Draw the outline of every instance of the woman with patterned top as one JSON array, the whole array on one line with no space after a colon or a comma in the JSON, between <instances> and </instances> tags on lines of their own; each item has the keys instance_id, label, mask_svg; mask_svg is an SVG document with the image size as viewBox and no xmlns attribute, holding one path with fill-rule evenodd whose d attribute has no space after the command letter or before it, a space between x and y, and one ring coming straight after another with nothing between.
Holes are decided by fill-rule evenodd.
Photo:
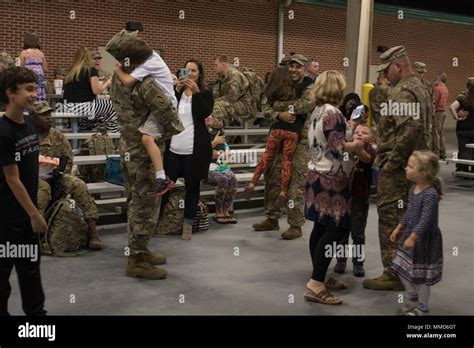
<instances>
[{"instance_id":1,"label":"woman with patterned top","mask_svg":"<svg viewBox=\"0 0 474 348\"><path fill-rule=\"evenodd\" d=\"M23 50L20 54L20 65L34 72L38 79L37 101L41 101L46 100L46 87L45 72L47 68L46 58L41 50L39 39L36 33L26 32L24 39Z\"/></svg>"},{"instance_id":2,"label":"woman with patterned top","mask_svg":"<svg viewBox=\"0 0 474 348\"><path fill-rule=\"evenodd\" d=\"M336 71L326 71L321 74L315 83L314 89L316 106L309 121L308 141L310 154L305 189L305 217L315 223L310 237L310 250L313 266L312 277L306 286L309 291L305 293L305 300L332 305L341 304L342 300L330 293L326 287L339 288L343 287L340 283L331 278L326 278L327 269L336 250L329 253L327 248L337 244L347 233L350 227L351 197L351 182L354 165L350 153L360 154L364 147L363 141L357 140L350 142L345 142L346 128L346 119L339 109L346 83L343 75Z\"/></svg>"}]
</instances>

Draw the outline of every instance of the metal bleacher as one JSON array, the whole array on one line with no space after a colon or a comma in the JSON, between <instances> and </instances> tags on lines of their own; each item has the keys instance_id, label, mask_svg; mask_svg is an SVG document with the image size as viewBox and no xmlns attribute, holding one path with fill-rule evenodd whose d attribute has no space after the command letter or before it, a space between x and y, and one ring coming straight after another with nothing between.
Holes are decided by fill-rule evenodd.
<instances>
[{"instance_id":1,"label":"metal bleacher","mask_svg":"<svg viewBox=\"0 0 474 348\"><path fill-rule=\"evenodd\" d=\"M243 157L251 151L253 156L256 160L255 163L241 163L231 164L231 167L236 175L238 182L238 186L236 198L234 201L234 210L255 208L263 206L263 197L264 185L255 186L254 193L252 200L246 200L242 196L246 183L251 179L255 167L264 152L265 142L250 142L252 138L264 136L268 134L269 128L252 127L248 125L248 118L242 118L243 127L229 127L225 129L226 136L241 136L243 142L239 144L230 144L230 156L241 156ZM96 182L87 184L88 190L94 197L99 210L99 220L98 225L113 225L124 222L126 218L124 214L126 210L126 196L125 187L111 183L105 182ZM98 165L105 164L107 157L121 157L118 155L107 155L84 156L78 155L79 151L77 149L80 142L88 138L95 133L89 132L82 132L78 131L77 124L78 119L85 116L68 113L59 113L57 112L52 115L53 119L57 119L66 118L71 119L72 129L63 130L65 136L72 144L74 156L73 165ZM201 197L208 205L211 212L214 211L214 187L204 183L201 187ZM120 133L108 133L111 138L116 139L120 137Z\"/></svg>"}]
</instances>

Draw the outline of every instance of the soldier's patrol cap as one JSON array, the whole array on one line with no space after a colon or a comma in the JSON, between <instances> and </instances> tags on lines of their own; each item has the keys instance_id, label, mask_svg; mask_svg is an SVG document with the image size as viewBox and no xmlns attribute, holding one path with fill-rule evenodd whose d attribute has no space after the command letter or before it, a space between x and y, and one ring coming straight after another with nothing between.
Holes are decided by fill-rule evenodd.
<instances>
[{"instance_id":1,"label":"soldier's patrol cap","mask_svg":"<svg viewBox=\"0 0 474 348\"><path fill-rule=\"evenodd\" d=\"M55 72L54 70L55 75L61 75L66 76L67 74L67 70L64 68L57 68L56 70L55 68Z\"/></svg>"},{"instance_id":2,"label":"soldier's patrol cap","mask_svg":"<svg viewBox=\"0 0 474 348\"><path fill-rule=\"evenodd\" d=\"M96 59L98 58L102 59L102 54L101 56L100 52L96 51L91 54L92 59Z\"/></svg>"},{"instance_id":3,"label":"soldier's patrol cap","mask_svg":"<svg viewBox=\"0 0 474 348\"><path fill-rule=\"evenodd\" d=\"M381 63L378 68L377 72L383 71L388 68L391 63L395 60L402 57L407 55L406 51L404 46L396 46L391 48L385 52L380 56Z\"/></svg>"},{"instance_id":4,"label":"soldier's patrol cap","mask_svg":"<svg viewBox=\"0 0 474 348\"><path fill-rule=\"evenodd\" d=\"M296 62L297 63L302 66L306 66L308 63L309 62L307 58L304 56L300 54L293 54L289 59L288 63Z\"/></svg>"},{"instance_id":5,"label":"soldier's patrol cap","mask_svg":"<svg viewBox=\"0 0 474 348\"><path fill-rule=\"evenodd\" d=\"M474 77L468 77L467 81L467 85L470 86L474 86Z\"/></svg>"},{"instance_id":6,"label":"soldier's patrol cap","mask_svg":"<svg viewBox=\"0 0 474 348\"><path fill-rule=\"evenodd\" d=\"M6 52L1 52L0 55L0 63L4 65L6 69L14 66L14 62L11 56Z\"/></svg>"},{"instance_id":7,"label":"soldier's patrol cap","mask_svg":"<svg viewBox=\"0 0 474 348\"><path fill-rule=\"evenodd\" d=\"M415 70L419 73L426 73L427 71L426 64L422 62L414 62L414 65L413 63Z\"/></svg>"},{"instance_id":8,"label":"soldier's patrol cap","mask_svg":"<svg viewBox=\"0 0 474 348\"><path fill-rule=\"evenodd\" d=\"M126 44L133 40L137 38L138 31L130 32L124 29L123 29L112 38L106 45L105 50L118 60L120 60L120 53Z\"/></svg>"},{"instance_id":9,"label":"soldier's patrol cap","mask_svg":"<svg viewBox=\"0 0 474 348\"><path fill-rule=\"evenodd\" d=\"M33 111L38 114L42 114L47 112L49 111L53 111L53 109L52 109L47 101L39 101L41 102L36 102L34 107Z\"/></svg>"}]
</instances>

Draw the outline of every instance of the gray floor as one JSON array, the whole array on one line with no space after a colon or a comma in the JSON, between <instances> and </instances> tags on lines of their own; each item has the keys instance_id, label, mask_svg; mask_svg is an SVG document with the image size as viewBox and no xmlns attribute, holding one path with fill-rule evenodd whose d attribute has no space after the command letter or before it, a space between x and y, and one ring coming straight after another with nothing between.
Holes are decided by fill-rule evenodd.
<instances>
[{"instance_id":1,"label":"gray floor","mask_svg":"<svg viewBox=\"0 0 474 348\"><path fill-rule=\"evenodd\" d=\"M304 237L293 241L282 241L279 232L253 232L250 225L262 219L262 211L238 214L239 225L219 225L212 223L209 231L195 235L189 243L174 237L155 237L152 242L152 248L168 255L168 279L158 281L146 281L125 277L126 258L122 250L126 244L126 232L124 228L103 232L106 249L101 252L86 252L78 258L56 258L44 257L42 263L42 275L46 296L46 307L51 315L224 315L393 315L398 307L398 292L381 292L362 289L362 279L352 277L350 264L347 273L337 278L348 283L349 289L336 292L345 300L342 306L326 306L305 302L303 298L305 284L310 276L311 268L308 247L308 241L311 224L307 223L304 228ZM467 182L451 177L452 165L442 165L443 176L447 185L447 195L440 205L440 226L443 232L445 265L443 280L432 288L431 313L435 315L474 315L473 292L474 269L473 228L473 198L474 188L468 188ZM378 246L376 209L372 201L367 229L366 272L368 277L378 276L382 270ZM16 275L12 275L12 295L10 301L10 313L22 314ZM282 218L280 225L282 230L288 226ZM453 256L453 248L458 248L459 256ZM234 256L235 248L239 250L239 256Z\"/></svg>"}]
</instances>

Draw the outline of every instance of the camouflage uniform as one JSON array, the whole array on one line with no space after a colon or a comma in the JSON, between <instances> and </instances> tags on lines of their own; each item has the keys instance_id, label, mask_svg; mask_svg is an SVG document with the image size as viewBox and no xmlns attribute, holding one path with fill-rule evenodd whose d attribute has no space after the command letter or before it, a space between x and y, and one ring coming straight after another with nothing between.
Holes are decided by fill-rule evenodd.
<instances>
[{"instance_id":1,"label":"camouflage uniform","mask_svg":"<svg viewBox=\"0 0 474 348\"><path fill-rule=\"evenodd\" d=\"M0 55L0 63L5 69L15 66L14 61L9 54L5 52L1 52ZM2 70L1 68L0 70Z\"/></svg>"},{"instance_id":2,"label":"camouflage uniform","mask_svg":"<svg viewBox=\"0 0 474 348\"><path fill-rule=\"evenodd\" d=\"M240 116L251 115L256 108L255 102L251 97L249 93L249 82L245 76L238 70L234 67L230 67L227 75L221 75L218 79L213 88L214 102L213 117L215 122L224 125L229 125L233 118Z\"/></svg>"},{"instance_id":3,"label":"camouflage uniform","mask_svg":"<svg viewBox=\"0 0 474 348\"><path fill-rule=\"evenodd\" d=\"M433 93L434 93L434 87L433 83L423 77L420 80L427 91L429 95L431 102L431 109L428 114L428 117L426 117L424 124L426 140L429 147L431 150L432 144L432 124L434 124L435 110L435 105ZM427 71L425 63L421 62L414 62L414 67L417 72L424 75Z\"/></svg>"},{"instance_id":4,"label":"camouflage uniform","mask_svg":"<svg viewBox=\"0 0 474 348\"><path fill-rule=\"evenodd\" d=\"M370 110L372 117L373 126L377 127L381 117L380 110L381 109L380 105L387 101L387 97L388 87L382 84L376 84L373 89L369 92Z\"/></svg>"},{"instance_id":5,"label":"camouflage uniform","mask_svg":"<svg viewBox=\"0 0 474 348\"><path fill-rule=\"evenodd\" d=\"M106 81L112 77L112 75L108 72L102 69L100 69L99 72L99 77L98 75L99 80L101 83L105 83Z\"/></svg>"},{"instance_id":6,"label":"camouflage uniform","mask_svg":"<svg viewBox=\"0 0 474 348\"><path fill-rule=\"evenodd\" d=\"M14 66L14 62L10 55L9 54L5 52L1 52L0 55L0 71L2 71L4 69L9 68ZM6 104L1 101L0 102L0 112L4 112L6 109Z\"/></svg>"},{"instance_id":7,"label":"camouflage uniform","mask_svg":"<svg viewBox=\"0 0 474 348\"><path fill-rule=\"evenodd\" d=\"M387 100L393 103L418 103L420 107L419 119L411 116L404 116L382 115L377 125L377 156L374 163L380 168L377 190L377 205L379 220L379 237L382 261L385 271L390 272L391 263L398 244L389 240L389 236L401 219L407 207L407 200L410 183L406 178L404 169L411 154L416 150L425 150L429 147L426 125L426 121L431 114L431 99L426 88L416 76L410 75L400 80L394 87L388 89ZM384 166L388 160L396 164L397 168L394 172L389 172Z\"/></svg>"},{"instance_id":8,"label":"camouflage uniform","mask_svg":"<svg viewBox=\"0 0 474 348\"><path fill-rule=\"evenodd\" d=\"M308 167L309 158L308 145L308 125L309 115L301 133L301 139L293 157L292 173L288 188L287 197L288 204L286 210L289 225L295 227L301 227L305 224L304 205L304 195L306 175ZM265 187L264 198L265 215L269 219L279 219L282 213L277 203L279 194L281 170L282 156L276 156L272 164L268 166L264 174ZM294 114L306 114L310 114L315 107L315 101L310 84L304 91L301 97L295 101L275 102L272 107L264 97L264 104L263 109L265 117L272 122L276 122L280 112L289 111L289 105L293 105Z\"/></svg>"},{"instance_id":9,"label":"camouflage uniform","mask_svg":"<svg viewBox=\"0 0 474 348\"><path fill-rule=\"evenodd\" d=\"M87 185L80 179L71 175L73 159L72 150L69 142L61 132L51 127L48 134L39 134L40 146L40 154L44 156L61 158L59 157L67 156L68 160L60 190L60 195L65 196L69 194L76 203L78 207L80 207L84 214L84 218L97 220L97 208L94 200L87 190ZM38 194L38 207L43 215L52 198L51 187L47 180L40 180Z\"/></svg>"},{"instance_id":10,"label":"camouflage uniform","mask_svg":"<svg viewBox=\"0 0 474 348\"><path fill-rule=\"evenodd\" d=\"M155 115L163 115L168 112L170 104L169 98L164 95L154 81L152 77L148 76L141 82L130 88L124 86L114 74L110 91L113 104L117 114L121 134L120 141L120 149L122 172L124 178L127 194L128 212L128 233L130 254L138 254L147 251L147 246L150 238L154 233L158 220L161 198L149 195L155 181L155 170L148 154L141 141L142 135L138 130L151 112ZM164 148L164 141L183 130L183 126L177 117L169 118L161 120L167 130L157 143L163 154ZM174 128L174 132L168 131Z\"/></svg>"}]
</instances>

